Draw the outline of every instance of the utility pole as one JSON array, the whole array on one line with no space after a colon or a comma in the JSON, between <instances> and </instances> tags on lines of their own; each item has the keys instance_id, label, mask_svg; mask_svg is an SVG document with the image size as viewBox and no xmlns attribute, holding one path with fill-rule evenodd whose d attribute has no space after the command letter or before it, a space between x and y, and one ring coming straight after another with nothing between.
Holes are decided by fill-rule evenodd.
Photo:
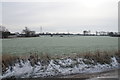
<instances>
[{"instance_id":1,"label":"utility pole","mask_svg":"<svg viewBox=\"0 0 120 80\"><path fill-rule=\"evenodd\" d=\"M40 28L40 33L42 33L42 25Z\"/></svg>"},{"instance_id":2,"label":"utility pole","mask_svg":"<svg viewBox=\"0 0 120 80\"><path fill-rule=\"evenodd\" d=\"M66 34L68 35L68 38L70 34L68 29Z\"/></svg>"}]
</instances>

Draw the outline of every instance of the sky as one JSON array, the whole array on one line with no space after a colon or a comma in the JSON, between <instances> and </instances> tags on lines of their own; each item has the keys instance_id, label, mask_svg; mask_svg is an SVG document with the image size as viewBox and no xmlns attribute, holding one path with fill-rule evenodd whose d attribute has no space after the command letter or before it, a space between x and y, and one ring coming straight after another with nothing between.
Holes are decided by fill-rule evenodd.
<instances>
[{"instance_id":1,"label":"sky","mask_svg":"<svg viewBox=\"0 0 120 80\"><path fill-rule=\"evenodd\" d=\"M37 32L40 32L40 27L42 27L42 32L67 32L78 33L82 33L83 30L91 30L91 32L100 31L111 31L115 32L118 31L118 1L120 0L42 0L32 1L34 0L23 2L25 1L13 0L10 3L9 0L6 0L1 2L0 5L0 11L2 14L0 17L1 18L0 23L1 24L6 27L9 31L14 32L20 32L25 28L23 27L28 27L28 28Z\"/></svg>"}]
</instances>

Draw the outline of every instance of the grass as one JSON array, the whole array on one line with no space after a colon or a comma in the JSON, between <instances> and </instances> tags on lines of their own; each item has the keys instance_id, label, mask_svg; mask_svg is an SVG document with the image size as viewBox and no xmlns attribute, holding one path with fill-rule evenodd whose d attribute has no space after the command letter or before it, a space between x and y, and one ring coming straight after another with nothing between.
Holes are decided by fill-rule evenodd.
<instances>
[{"instance_id":1,"label":"grass","mask_svg":"<svg viewBox=\"0 0 120 80\"><path fill-rule=\"evenodd\" d=\"M2 72L6 71L6 67L7 68L10 66L14 65L14 64L18 57L16 56L11 55L7 54L3 54L5 55L2 55Z\"/></svg>"},{"instance_id":2,"label":"grass","mask_svg":"<svg viewBox=\"0 0 120 80\"><path fill-rule=\"evenodd\" d=\"M119 57L120 59L120 50L115 52L115 56Z\"/></svg>"},{"instance_id":3,"label":"grass","mask_svg":"<svg viewBox=\"0 0 120 80\"><path fill-rule=\"evenodd\" d=\"M111 63L111 57L115 56L115 57L119 58L117 59L119 63L120 61L120 51L115 51L115 53L105 52L107 51L99 52L101 51L97 51L93 53L92 52L88 52L80 54L76 54L64 55L61 56L57 55L51 56L53 55L45 54L41 54L39 55L35 53L30 53L30 55L26 56L16 56L8 54L3 54L2 57L2 72L4 73L10 65L11 66L15 65L15 63L20 62L20 60L26 61L24 60L29 60L31 64L31 66L34 66L36 64L37 66L37 62L38 62L40 61L42 65L48 65L50 60L52 59L54 60L63 58L62 59L72 58L70 59L76 60L74 59L79 58L88 59L84 61L84 63L89 64L93 64L92 61L92 59L95 63L106 64L104 63L109 64Z\"/></svg>"},{"instance_id":4,"label":"grass","mask_svg":"<svg viewBox=\"0 0 120 80\"><path fill-rule=\"evenodd\" d=\"M97 63L103 64L107 63L107 64L111 63L111 57L112 57L109 53L105 52L96 51L95 54L91 53L90 52L83 55L84 58L86 59L95 61Z\"/></svg>"}]
</instances>

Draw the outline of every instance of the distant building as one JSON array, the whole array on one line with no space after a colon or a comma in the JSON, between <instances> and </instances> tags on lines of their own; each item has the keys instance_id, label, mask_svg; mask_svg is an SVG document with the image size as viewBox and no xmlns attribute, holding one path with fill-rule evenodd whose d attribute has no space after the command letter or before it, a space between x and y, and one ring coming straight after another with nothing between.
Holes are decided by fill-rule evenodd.
<instances>
[{"instance_id":1,"label":"distant building","mask_svg":"<svg viewBox=\"0 0 120 80\"><path fill-rule=\"evenodd\" d=\"M34 36L35 35L35 31L30 31L29 35L30 33L30 36Z\"/></svg>"},{"instance_id":2,"label":"distant building","mask_svg":"<svg viewBox=\"0 0 120 80\"><path fill-rule=\"evenodd\" d=\"M25 27L25 29L23 29L21 36L22 37L36 37L40 35L35 34L35 31L31 31L28 27Z\"/></svg>"}]
</instances>

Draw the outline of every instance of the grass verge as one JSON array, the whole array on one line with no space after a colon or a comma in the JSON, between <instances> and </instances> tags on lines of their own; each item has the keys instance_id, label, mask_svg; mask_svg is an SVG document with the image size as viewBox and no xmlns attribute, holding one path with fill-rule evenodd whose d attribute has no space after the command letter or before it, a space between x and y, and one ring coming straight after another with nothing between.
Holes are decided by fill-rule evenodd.
<instances>
[{"instance_id":1,"label":"grass verge","mask_svg":"<svg viewBox=\"0 0 120 80\"><path fill-rule=\"evenodd\" d=\"M37 62L38 62L40 61L42 65L48 65L50 60L53 59L53 60L58 59L66 59L68 58L75 59L79 58L88 59L84 61L84 63L89 64L93 64L92 61L92 59L95 63L106 64L110 64L111 62L111 57L113 57L113 56L117 58L117 59L120 64L120 50L118 51L113 52L115 53L111 53L106 51L100 52L102 51L95 51L94 53L90 52L88 52L80 54L75 54L65 55L61 56L57 55L52 56L48 54L41 54L39 55L35 53L31 53L27 56L18 56L7 54L3 54L2 57L2 73L4 73L7 69L10 65L11 66L15 65L15 63L20 63L20 60L24 61L23 62L27 60L29 60L31 64L31 66L34 66L36 64L37 66Z\"/></svg>"}]
</instances>

